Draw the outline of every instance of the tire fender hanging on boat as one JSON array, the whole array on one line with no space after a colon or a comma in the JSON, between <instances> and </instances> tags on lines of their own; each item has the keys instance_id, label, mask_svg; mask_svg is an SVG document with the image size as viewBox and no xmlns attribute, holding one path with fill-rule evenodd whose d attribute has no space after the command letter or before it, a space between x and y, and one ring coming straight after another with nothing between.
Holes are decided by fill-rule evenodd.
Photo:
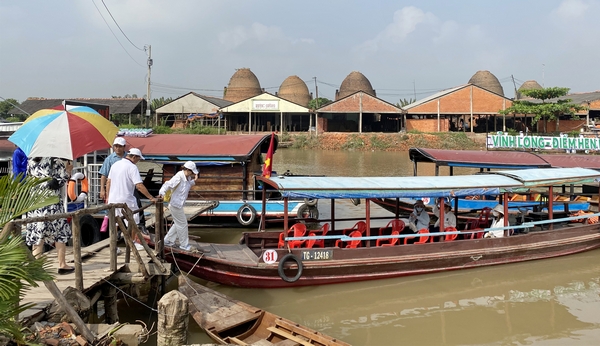
<instances>
[{"instance_id":1,"label":"tire fender hanging on boat","mask_svg":"<svg viewBox=\"0 0 600 346\"><path fill-rule=\"evenodd\" d=\"M239 223L243 226L248 226L252 224L255 220L256 218L256 212L255 208L251 205L247 203L244 203L238 210L237 215L237 219ZM250 215L248 219L243 218L246 216L243 214L247 214L249 213Z\"/></svg>"},{"instance_id":2,"label":"tire fender hanging on boat","mask_svg":"<svg viewBox=\"0 0 600 346\"><path fill-rule=\"evenodd\" d=\"M291 283L295 282L301 277L303 270L303 265L300 259L295 255L291 253L287 253L289 254L284 255L279 262L278 267L278 273L281 278L285 281ZM285 274L284 269L285 264L287 261L291 261L295 262L298 268L295 277L289 277Z\"/></svg>"},{"instance_id":3,"label":"tire fender hanging on boat","mask_svg":"<svg viewBox=\"0 0 600 346\"><path fill-rule=\"evenodd\" d=\"M316 206L318 202L318 199L312 198L304 198L304 204L306 204L308 206Z\"/></svg>"}]
</instances>

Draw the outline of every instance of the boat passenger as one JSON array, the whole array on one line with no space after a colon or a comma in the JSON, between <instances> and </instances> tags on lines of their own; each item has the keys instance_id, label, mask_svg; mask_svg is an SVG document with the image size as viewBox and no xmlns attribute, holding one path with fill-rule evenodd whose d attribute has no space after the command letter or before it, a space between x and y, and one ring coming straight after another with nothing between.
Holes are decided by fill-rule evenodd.
<instances>
[{"instance_id":1,"label":"boat passenger","mask_svg":"<svg viewBox=\"0 0 600 346\"><path fill-rule=\"evenodd\" d=\"M425 210L425 206L423 200L417 200L414 205L414 209L411 213L409 217L409 222L408 227L415 233L422 229L429 229L430 218L428 214Z\"/></svg>"},{"instance_id":2,"label":"boat passenger","mask_svg":"<svg viewBox=\"0 0 600 346\"><path fill-rule=\"evenodd\" d=\"M498 203L492 210L493 220L490 228L505 227L504 220L504 209L502 205ZM483 236L486 238L491 238L504 237L505 231L503 230L494 230L488 232ZM509 225L507 220L506 226Z\"/></svg>"},{"instance_id":3,"label":"boat passenger","mask_svg":"<svg viewBox=\"0 0 600 346\"><path fill-rule=\"evenodd\" d=\"M451 227L456 228L456 217L452 211L451 201L444 200L444 207L445 205L444 214L444 228ZM433 213L438 219L434 225L430 230L432 232L440 232L440 218L439 220L440 215L439 204L441 199L433 206Z\"/></svg>"}]
</instances>

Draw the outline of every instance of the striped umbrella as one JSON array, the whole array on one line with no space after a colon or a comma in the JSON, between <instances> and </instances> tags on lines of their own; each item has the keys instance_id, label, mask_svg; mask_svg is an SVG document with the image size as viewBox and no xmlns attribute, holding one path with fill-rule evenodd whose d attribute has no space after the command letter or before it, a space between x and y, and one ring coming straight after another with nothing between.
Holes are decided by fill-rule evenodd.
<instances>
[{"instance_id":1,"label":"striped umbrella","mask_svg":"<svg viewBox=\"0 0 600 346\"><path fill-rule=\"evenodd\" d=\"M51 109L43 109L36 112L26 119L23 125L7 139L23 150L27 157L58 157L72 160L93 151L110 148L119 128L90 107L81 106L62 105Z\"/></svg>"}]
</instances>

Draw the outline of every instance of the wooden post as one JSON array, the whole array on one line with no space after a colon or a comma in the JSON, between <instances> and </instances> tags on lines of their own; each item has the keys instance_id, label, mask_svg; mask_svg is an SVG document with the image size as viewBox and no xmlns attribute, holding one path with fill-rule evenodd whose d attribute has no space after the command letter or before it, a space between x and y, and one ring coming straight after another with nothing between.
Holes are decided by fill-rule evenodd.
<instances>
[{"instance_id":1,"label":"wooden post","mask_svg":"<svg viewBox=\"0 0 600 346\"><path fill-rule=\"evenodd\" d=\"M118 238L116 225L115 214L115 210L113 206L108 209L109 221L109 226L110 248L110 270L114 272L117 270L117 238Z\"/></svg>"},{"instance_id":2,"label":"wooden post","mask_svg":"<svg viewBox=\"0 0 600 346\"><path fill-rule=\"evenodd\" d=\"M80 220L80 213L76 212L73 216L71 223L72 234L73 252L74 261L75 269L75 288L81 292L83 292L83 274L82 270L81 247L81 243Z\"/></svg>"},{"instance_id":3,"label":"wooden post","mask_svg":"<svg viewBox=\"0 0 600 346\"><path fill-rule=\"evenodd\" d=\"M103 287L105 318L104 324L111 324L119 322L119 319L117 305L117 289L113 286L108 284Z\"/></svg>"},{"instance_id":4,"label":"wooden post","mask_svg":"<svg viewBox=\"0 0 600 346\"><path fill-rule=\"evenodd\" d=\"M132 237L130 232L132 224L135 224L133 219L129 219L128 222L129 227L126 228L121 218L118 218L118 222L121 229L124 234L124 237L129 249L132 251L141 271L145 278L145 279L149 279L150 276L144 262L139 253L135 247ZM126 259L127 261L127 256Z\"/></svg>"},{"instance_id":5,"label":"wooden post","mask_svg":"<svg viewBox=\"0 0 600 346\"><path fill-rule=\"evenodd\" d=\"M164 259L164 226L165 228L164 221L164 204L162 199L158 199L158 200L155 204L155 211L156 209L155 218L155 250L157 250L159 259Z\"/></svg>"},{"instance_id":6,"label":"wooden post","mask_svg":"<svg viewBox=\"0 0 600 346\"><path fill-rule=\"evenodd\" d=\"M188 306L188 298L178 291L174 289L162 297L158 303L157 341L156 346L182 345L187 344L187 334L189 313Z\"/></svg>"}]
</instances>

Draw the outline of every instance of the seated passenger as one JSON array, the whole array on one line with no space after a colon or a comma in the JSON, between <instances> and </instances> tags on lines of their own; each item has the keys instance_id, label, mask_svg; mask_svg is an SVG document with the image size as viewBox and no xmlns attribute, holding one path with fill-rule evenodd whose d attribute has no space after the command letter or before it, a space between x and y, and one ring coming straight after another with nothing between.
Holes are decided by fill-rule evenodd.
<instances>
[{"instance_id":1,"label":"seated passenger","mask_svg":"<svg viewBox=\"0 0 600 346\"><path fill-rule=\"evenodd\" d=\"M428 214L425 210L425 206L423 200L417 200L414 205L414 209L411 213L409 217L409 222L408 226L415 234L421 229L426 228L424 229L429 229L430 218Z\"/></svg>"},{"instance_id":2,"label":"seated passenger","mask_svg":"<svg viewBox=\"0 0 600 346\"><path fill-rule=\"evenodd\" d=\"M457 221L456 217L452 211L451 202L444 199L444 228L452 227L456 228ZM440 215L439 204L443 200L440 198L433 208L433 213L438 219L434 225L434 226L430 228L430 232L440 232Z\"/></svg>"},{"instance_id":3,"label":"seated passenger","mask_svg":"<svg viewBox=\"0 0 600 346\"><path fill-rule=\"evenodd\" d=\"M498 204L492 209L493 220L491 224L490 228L504 227L504 209L502 205ZM484 236L486 238L493 238L504 237L505 230L495 230L487 232ZM507 226L509 225L507 221Z\"/></svg>"}]
</instances>

